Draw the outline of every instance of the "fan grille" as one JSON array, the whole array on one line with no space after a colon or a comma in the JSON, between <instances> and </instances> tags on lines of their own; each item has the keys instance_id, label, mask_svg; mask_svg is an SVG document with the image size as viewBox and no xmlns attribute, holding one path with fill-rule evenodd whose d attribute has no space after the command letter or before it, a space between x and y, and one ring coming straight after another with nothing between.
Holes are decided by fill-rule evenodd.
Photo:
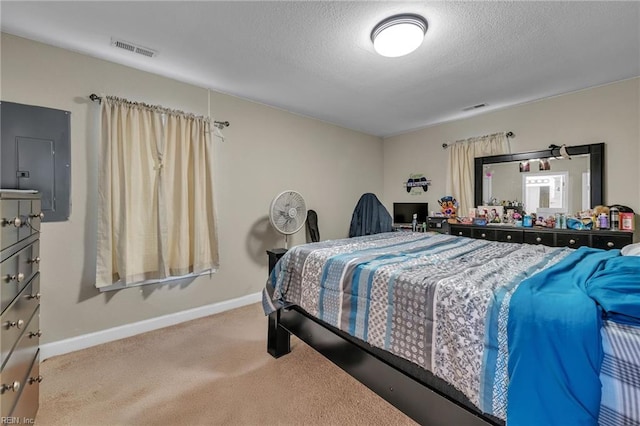
<instances>
[{"instance_id":1,"label":"fan grille","mask_svg":"<svg viewBox=\"0 0 640 426\"><path fill-rule=\"evenodd\" d=\"M287 235L292 234L300 230L306 221L307 211L305 201L301 194L295 191L285 191L274 198L271 205L269 218L272 224L280 233Z\"/></svg>"}]
</instances>

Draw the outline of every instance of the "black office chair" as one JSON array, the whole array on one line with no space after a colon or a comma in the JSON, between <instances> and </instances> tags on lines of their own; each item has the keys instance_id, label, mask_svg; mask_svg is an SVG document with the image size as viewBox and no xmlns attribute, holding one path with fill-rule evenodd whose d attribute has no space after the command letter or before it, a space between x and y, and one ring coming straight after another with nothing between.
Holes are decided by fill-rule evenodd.
<instances>
[{"instance_id":1,"label":"black office chair","mask_svg":"<svg viewBox=\"0 0 640 426\"><path fill-rule=\"evenodd\" d=\"M306 223L308 234L312 242L320 242L320 235L318 226L318 222L317 213L313 210L309 210L307 214L307 219Z\"/></svg>"}]
</instances>

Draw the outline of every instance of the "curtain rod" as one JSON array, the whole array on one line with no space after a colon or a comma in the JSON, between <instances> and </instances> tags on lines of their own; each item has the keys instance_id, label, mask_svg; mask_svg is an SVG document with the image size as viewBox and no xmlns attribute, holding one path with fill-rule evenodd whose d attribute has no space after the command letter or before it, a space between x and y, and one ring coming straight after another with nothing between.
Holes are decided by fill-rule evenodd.
<instances>
[{"instance_id":1,"label":"curtain rod","mask_svg":"<svg viewBox=\"0 0 640 426\"><path fill-rule=\"evenodd\" d=\"M509 131L505 133L506 139L515 137L515 134L511 131ZM443 143L442 146L443 150L444 149L448 148L451 144Z\"/></svg>"},{"instance_id":2,"label":"curtain rod","mask_svg":"<svg viewBox=\"0 0 640 426\"><path fill-rule=\"evenodd\" d=\"M222 129L225 127L229 127L231 122L227 121L214 121L214 125L220 129ZM94 93L92 93L89 97L90 100L95 102L96 100L99 104L101 102L102 98Z\"/></svg>"}]
</instances>

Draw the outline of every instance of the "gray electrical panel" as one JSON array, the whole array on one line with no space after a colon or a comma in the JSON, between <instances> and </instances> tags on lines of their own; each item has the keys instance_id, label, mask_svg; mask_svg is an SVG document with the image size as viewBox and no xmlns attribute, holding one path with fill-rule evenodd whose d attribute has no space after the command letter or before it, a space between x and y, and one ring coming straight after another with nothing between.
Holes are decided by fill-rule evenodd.
<instances>
[{"instance_id":1,"label":"gray electrical panel","mask_svg":"<svg viewBox=\"0 0 640 426\"><path fill-rule=\"evenodd\" d=\"M70 146L70 112L37 106L26 105L2 101L0 105L0 188L7 189L38 190L41 194L42 210L45 214L43 221L63 221L68 219L70 214L70 187L71 179Z\"/></svg>"}]
</instances>

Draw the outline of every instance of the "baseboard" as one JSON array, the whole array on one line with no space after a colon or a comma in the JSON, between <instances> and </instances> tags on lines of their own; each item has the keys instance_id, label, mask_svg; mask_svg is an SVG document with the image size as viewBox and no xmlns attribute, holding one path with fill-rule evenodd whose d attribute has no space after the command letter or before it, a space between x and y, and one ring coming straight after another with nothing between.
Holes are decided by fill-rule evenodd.
<instances>
[{"instance_id":1,"label":"baseboard","mask_svg":"<svg viewBox=\"0 0 640 426\"><path fill-rule=\"evenodd\" d=\"M61 355L105 343L166 327L248 305L261 301L262 292L258 292L238 298L212 304L175 313L137 322L79 336L41 345L40 350L40 361L54 356Z\"/></svg>"}]
</instances>

